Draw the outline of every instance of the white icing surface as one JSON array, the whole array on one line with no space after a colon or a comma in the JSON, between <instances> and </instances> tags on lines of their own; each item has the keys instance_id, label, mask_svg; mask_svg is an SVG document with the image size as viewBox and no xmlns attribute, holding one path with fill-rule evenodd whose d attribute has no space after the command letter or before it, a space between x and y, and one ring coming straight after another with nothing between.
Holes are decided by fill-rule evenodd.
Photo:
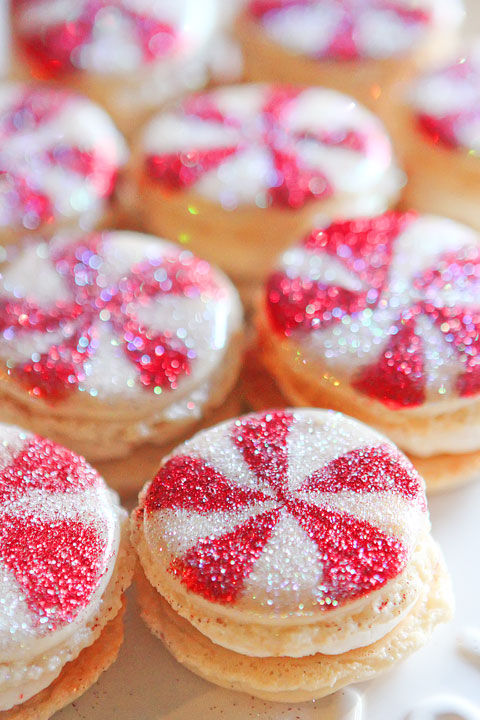
<instances>
[{"instance_id":1,"label":"white icing surface","mask_svg":"<svg viewBox=\"0 0 480 720\"><path fill-rule=\"evenodd\" d=\"M353 27L353 37L359 58L383 59L404 54L412 50L422 42L433 27L451 28L459 25L464 15L462 0L396 0L396 2L381 2L369 0L361 2L338 3L334 0L315 0L305 3L300 0L298 3L285 2L285 8L264 15L261 22L266 34L274 41L291 51L313 57L331 57L330 48L337 34L347 22L351 22ZM409 23L401 16L401 11L410 9L423 10L432 15L426 23ZM395 8L399 9L399 13L395 13Z\"/></svg>"},{"instance_id":2,"label":"white icing surface","mask_svg":"<svg viewBox=\"0 0 480 720\"><path fill-rule=\"evenodd\" d=\"M68 659L65 655L70 643L74 645L79 642L86 644L85 627L99 611L104 593L111 579L119 550L121 513L116 497L106 487L99 476L80 490L66 492L61 490L27 489L2 505L2 528L7 534L11 523L10 518L35 518L36 523L45 527L47 534L49 526L62 522L80 524L93 530L103 545L98 561L98 576L83 604L78 606L70 620L55 619L57 610L53 598L51 610L40 613L35 608L35 599L30 603L28 586L22 587L20 577L4 561L0 564L0 709L5 710L18 701L19 693L26 699L51 683ZM34 436L11 426L0 425L1 446L0 451L0 473L4 472L26 447ZM13 486L0 477L3 492L8 492ZM33 464L39 469L41 474L42 455ZM81 478L95 471L79 469ZM59 576L69 572L68 559L64 570ZM28 545L30 541L27 534L22 541ZM61 661L62 651L66 659Z\"/></svg>"},{"instance_id":3,"label":"white icing surface","mask_svg":"<svg viewBox=\"0 0 480 720\"><path fill-rule=\"evenodd\" d=\"M234 147L237 152L228 156L217 166L201 174L193 185L193 190L202 196L232 209L238 205L255 203L265 207L267 190L274 184L275 172L274 158L265 137L266 118L262 110L276 88L266 85L244 85L218 89L206 94L206 98L228 119L223 125L214 119L199 119L180 107L176 111L158 115L146 126L142 139L142 150L145 156ZM288 103L281 115L281 125L289 140L288 146L297 156L302 166L321 173L332 187L334 197L346 193L354 195L382 191L382 183L389 182L394 161L391 143L380 121L352 99L334 91L316 88L305 90ZM330 145L303 136L307 134L331 134L336 136L347 132L357 132L362 138L366 148L357 151L340 145Z\"/></svg>"}]
</instances>

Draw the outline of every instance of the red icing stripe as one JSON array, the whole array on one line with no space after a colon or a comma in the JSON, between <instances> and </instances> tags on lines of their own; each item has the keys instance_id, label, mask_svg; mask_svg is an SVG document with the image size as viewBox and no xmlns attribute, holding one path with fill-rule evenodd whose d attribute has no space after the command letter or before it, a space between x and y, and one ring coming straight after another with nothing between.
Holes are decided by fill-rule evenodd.
<instances>
[{"instance_id":1,"label":"red icing stripe","mask_svg":"<svg viewBox=\"0 0 480 720\"><path fill-rule=\"evenodd\" d=\"M93 528L72 520L39 521L36 517L10 516L4 513L0 527L0 557L2 562L13 574L25 594L28 606L37 619L37 625L44 619L54 628L57 624L71 622L82 608L86 606L98 584L104 558L105 544Z\"/></svg>"},{"instance_id":2,"label":"red icing stripe","mask_svg":"<svg viewBox=\"0 0 480 720\"><path fill-rule=\"evenodd\" d=\"M269 499L266 495L259 491L242 488L229 481L223 475L200 459L187 456L174 456L160 470L150 487L145 503L145 508L147 512L165 509L182 509L204 514L212 512L226 512L237 511Z\"/></svg>"},{"instance_id":3,"label":"red icing stripe","mask_svg":"<svg viewBox=\"0 0 480 720\"><path fill-rule=\"evenodd\" d=\"M185 344L171 333L154 334L134 321L128 320L118 327L118 334L124 340L123 347L126 357L137 366L141 384L146 387L153 387L157 386L172 390L176 388L180 379L191 372L191 361L194 356L193 352L188 350Z\"/></svg>"},{"instance_id":4,"label":"red icing stripe","mask_svg":"<svg viewBox=\"0 0 480 720\"><path fill-rule=\"evenodd\" d=\"M458 393L462 396L470 396L480 392L480 309L472 308L437 308L427 303L426 311L444 335L445 339L456 352L460 360L464 365L464 372L458 376L456 383Z\"/></svg>"},{"instance_id":5,"label":"red icing stripe","mask_svg":"<svg viewBox=\"0 0 480 720\"><path fill-rule=\"evenodd\" d=\"M86 462L82 457L76 455L69 450L41 437L35 436L27 440L23 448L7 467L0 471L0 504L12 501L31 491L38 490L48 493L74 493L96 485L98 481L98 475Z\"/></svg>"},{"instance_id":6,"label":"red icing stripe","mask_svg":"<svg viewBox=\"0 0 480 720\"><path fill-rule=\"evenodd\" d=\"M272 145L272 154L277 175L277 184L270 188L269 195L275 205L285 206L293 209L303 207L309 199L320 199L330 196L333 191L325 175L317 170L313 170L303 164L296 152L277 148Z\"/></svg>"},{"instance_id":7,"label":"red icing stripe","mask_svg":"<svg viewBox=\"0 0 480 720\"><path fill-rule=\"evenodd\" d=\"M398 320L397 325L399 329L397 333L388 337L387 343L378 360L362 368L358 373L352 384L355 389L373 398L394 409L419 406L424 403L426 398L425 386L423 340L415 331L417 311L413 310L407 317Z\"/></svg>"},{"instance_id":8,"label":"red icing stripe","mask_svg":"<svg viewBox=\"0 0 480 720\"><path fill-rule=\"evenodd\" d=\"M271 326L276 332L288 336L295 331L306 331L325 328L341 319L343 315L361 311L367 307L367 294L354 292L338 286L329 286L303 277L291 278L281 272L277 272L269 276L266 286L267 311Z\"/></svg>"},{"instance_id":9,"label":"red icing stripe","mask_svg":"<svg viewBox=\"0 0 480 720\"><path fill-rule=\"evenodd\" d=\"M196 182L206 173L216 168L227 158L239 152L240 146L233 146L203 150L192 150L183 152L167 154L151 155L146 158L146 172L153 180L161 182L171 188L178 189L191 186Z\"/></svg>"},{"instance_id":10,"label":"red icing stripe","mask_svg":"<svg viewBox=\"0 0 480 720\"><path fill-rule=\"evenodd\" d=\"M204 538L186 552L184 556L173 561L169 569L177 575L190 591L194 592L213 602L232 603L242 591L245 579L249 576L254 564L271 536L280 516L280 510L276 509L253 517L237 527L232 531L217 538Z\"/></svg>"},{"instance_id":11,"label":"red icing stripe","mask_svg":"<svg viewBox=\"0 0 480 720\"><path fill-rule=\"evenodd\" d=\"M363 218L342 222L333 222L328 227L314 230L304 238L303 245L307 250L317 253L325 252L335 257L369 286L370 290L381 291L388 277L394 244L397 238L418 216L415 212L401 213L393 211L371 218Z\"/></svg>"},{"instance_id":12,"label":"red icing stripe","mask_svg":"<svg viewBox=\"0 0 480 720\"><path fill-rule=\"evenodd\" d=\"M339 493L343 491L350 491L358 493L389 492L398 493L410 500L420 500L422 509L426 510L422 483L418 474L411 464L399 453L389 446L384 445L370 447L358 448L332 460L324 467L314 472L299 488L299 492Z\"/></svg>"},{"instance_id":13,"label":"red icing stripe","mask_svg":"<svg viewBox=\"0 0 480 720\"><path fill-rule=\"evenodd\" d=\"M283 493L288 467L287 439L290 429L295 421L293 414L285 411L271 411L258 415L248 416L235 422L232 427L232 439L250 468L263 485L272 487L278 493Z\"/></svg>"},{"instance_id":14,"label":"red icing stripe","mask_svg":"<svg viewBox=\"0 0 480 720\"><path fill-rule=\"evenodd\" d=\"M366 522L349 515L335 512L301 502L294 502L289 509L301 526L318 547L322 569L322 583L323 595L330 595L337 601L351 600L376 590L398 575L404 567L408 556L407 551L401 542L389 536Z\"/></svg>"}]
</instances>

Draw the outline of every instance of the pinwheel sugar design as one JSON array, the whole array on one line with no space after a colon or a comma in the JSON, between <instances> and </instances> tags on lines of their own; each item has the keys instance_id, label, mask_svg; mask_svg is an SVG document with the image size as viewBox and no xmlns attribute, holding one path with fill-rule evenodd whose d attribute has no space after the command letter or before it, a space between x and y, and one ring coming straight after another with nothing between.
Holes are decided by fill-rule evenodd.
<instances>
[{"instance_id":1,"label":"pinwheel sugar design","mask_svg":"<svg viewBox=\"0 0 480 720\"><path fill-rule=\"evenodd\" d=\"M48 250L49 259L67 297L52 303L39 302L35 296L35 285L20 297L4 289L0 298L0 328L7 350L2 352L10 376L27 388L32 395L53 402L63 399L75 389L85 390L91 364L95 362L106 337L108 345L136 368L134 384L154 394L175 390L181 380L189 374L197 358L195 343L187 332L192 323L200 325L198 302L203 304L223 297L210 266L187 251L178 251L174 246L145 255L143 260L129 264L128 272L112 270L110 253L115 251L115 233L98 233L86 236L73 242L59 242ZM165 310L179 323L175 333L171 327L163 332L153 331L139 320L138 312L155 302L159 313L162 301L167 298L179 298L185 302L174 315L171 306ZM34 341L35 351L26 360L22 358L22 342L30 336ZM132 380L125 376L119 389L124 391ZM98 393L97 387L89 387L89 393L95 398ZM19 348L19 356L12 359L12 347ZM37 248L43 253L42 246L31 247L30 256ZM194 317L187 317L190 309ZM110 364L108 372L113 372Z\"/></svg>"},{"instance_id":2,"label":"pinwheel sugar design","mask_svg":"<svg viewBox=\"0 0 480 720\"><path fill-rule=\"evenodd\" d=\"M393 408L410 408L454 395L467 397L480 392L480 246L476 234L468 228L444 219L418 216L413 213L388 213L373 219L338 223L310 233L301 245L284 255L281 268L270 276L267 286L266 303L271 324L277 333L297 343L310 361L319 358L339 383L346 378L359 391Z\"/></svg>"},{"instance_id":3,"label":"pinwheel sugar design","mask_svg":"<svg viewBox=\"0 0 480 720\"><path fill-rule=\"evenodd\" d=\"M82 458L48 440L32 435L25 434L14 428L8 428L10 443L3 446L3 455L0 461L0 562L10 579L4 580L3 591L11 597L15 595L20 606L25 602L29 612L28 623L40 634L72 621L87 604L98 586L113 548L114 536L114 523L104 510L105 490L97 474ZM2 612L17 612L16 606L11 608L5 607ZM5 425L1 431L5 436Z\"/></svg>"},{"instance_id":4,"label":"pinwheel sugar design","mask_svg":"<svg viewBox=\"0 0 480 720\"><path fill-rule=\"evenodd\" d=\"M106 116L98 118L99 110L86 99L68 92L48 87L4 84L0 104L0 227L12 227L22 231L36 230L40 227L45 230L59 222L91 213L90 223L95 220L113 191L119 167L124 161L124 146L113 125Z\"/></svg>"},{"instance_id":5,"label":"pinwheel sugar design","mask_svg":"<svg viewBox=\"0 0 480 720\"><path fill-rule=\"evenodd\" d=\"M252 0L248 7L251 15L261 21L267 32L276 40L283 43L291 49L319 59L350 60L365 57L386 57L409 50L431 23L431 13L427 10L400 0Z\"/></svg>"},{"instance_id":6,"label":"pinwheel sugar design","mask_svg":"<svg viewBox=\"0 0 480 720\"><path fill-rule=\"evenodd\" d=\"M332 169L336 159L330 154L319 161L313 148L325 148L331 152L347 153L362 160L370 158L388 167L391 161L391 149L381 127L363 117L361 121L344 107L345 115L332 125L331 104L344 102L352 107L352 101L323 89L305 91L287 86L249 85L201 94L188 98L175 113L158 116L147 131L148 138L145 165L148 177L173 190L190 189L210 197L213 191L206 191L202 183L215 173L222 179L224 187L216 199L229 208L246 201L242 198L250 189L237 187L242 181L243 164L248 162L259 170L255 182L260 190L251 198L260 208L270 205L296 209L315 199L326 199L339 191ZM306 119L290 121L297 103L308 102L318 103L314 111L310 108ZM321 114L323 103L330 111L328 127L324 126ZM175 128L171 152L166 137Z\"/></svg>"},{"instance_id":7,"label":"pinwheel sugar design","mask_svg":"<svg viewBox=\"0 0 480 720\"><path fill-rule=\"evenodd\" d=\"M163 21L158 14L139 11L127 0L70 0L51 0L44 4L43 15L39 15L39 0L28 0L18 4L16 10L21 42L28 55L50 76L80 69L85 65L84 54L86 49L103 39L109 41L107 50L115 52L121 45L123 53L134 59L133 64L148 63L174 50L179 41L178 30L169 22ZM118 35L117 40L120 45L112 48L110 36L115 27ZM129 45L137 49L136 53L129 52ZM109 60L104 51L103 60L108 64ZM29 16L33 11L35 20L29 20ZM47 6L58 7L57 13Z\"/></svg>"},{"instance_id":8,"label":"pinwheel sugar design","mask_svg":"<svg viewBox=\"0 0 480 720\"><path fill-rule=\"evenodd\" d=\"M245 417L211 431L188 443L162 467L149 489L144 508L146 527L151 527L154 540L170 558L169 571L190 590L212 602L236 605L246 594L258 598L267 593L266 606L276 606L283 587L290 586L290 603L305 582L319 607L330 608L377 590L402 571L410 557L412 538L395 537L380 526L391 511L394 503L399 516L423 517L425 510L424 490L416 471L396 449L378 436L362 442L360 425L334 414L316 436L308 418L308 411L272 411ZM318 458L314 470L308 467L308 455ZM325 457L318 459L319 446L326 443Z\"/></svg>"}]
</instances>

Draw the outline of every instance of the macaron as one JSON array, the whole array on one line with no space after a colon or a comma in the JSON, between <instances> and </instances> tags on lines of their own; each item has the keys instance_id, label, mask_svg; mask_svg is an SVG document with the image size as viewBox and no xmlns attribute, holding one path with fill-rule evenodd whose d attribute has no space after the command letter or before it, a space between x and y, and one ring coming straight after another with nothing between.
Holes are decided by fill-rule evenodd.
<instances>
[{"instance_id":1,"label":"macaron","mask_svg":"<svg viewBox=\"0 0 480 720\"><path fill-rule=\"evenodd\" d=\"M97 233L56 236L50 243L34 242L14 248L0 270L0 419L20 422L28 428L55 439L94 461L128 456L133 450L149 442L165 449L224 403L236 382L242 355L242 308L234 287L223 274L185 249L161 239L122 230Z\"/></svg>"},{"instance_id":2,"label":"macaron","mask_svg":"<svg viewBox=\"0 0 480 720\"><path fill-rule=\"evenodd\" d=\"M132 540L140 559L139 600L142 616L154 634L159 636L178 661L210 682L270 700L296 702L323 697L349 684L377 677L427 642L435 626L451 617L452 602L450 584L439 548L431 538L423 481L408 460L383 436L349 417L330 411L299 408L269 411L243 416L201 432L175 450L162 464L155 478L141 492L137 509L132 513Z\"/></svg>"},{"instance_id":3,"label":"macaron","mask_svg":"<svg viewBox=\"0 0 480 720\"><path fill-rule=\"evenodd\" d=\"M135 560L129 544L126 513L120 506L116 494L109 490L100 476L85 460L55 443L11 425L0 424L0 693L0 713L5 720L46 719L79 696L96 681L99 675L114 662L123 639L124 592L130 583Z\"/></svg>"}]
</instances>

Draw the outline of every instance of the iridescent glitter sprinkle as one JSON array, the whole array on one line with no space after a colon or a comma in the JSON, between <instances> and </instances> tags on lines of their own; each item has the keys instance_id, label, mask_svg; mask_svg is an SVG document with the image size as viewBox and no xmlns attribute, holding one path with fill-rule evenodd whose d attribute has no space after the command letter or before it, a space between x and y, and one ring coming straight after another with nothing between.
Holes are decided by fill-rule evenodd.
<instances>
[{"instance_id":1,"label":"iridescent glitter sprinkle","mask_svg":"<svg viewBox=\"0 0 480 720\"><path fill-rule=\"evenodd\" d=\"M473 231L450 220L407 213L388 213L373 219L334 223L307 236L302 244L285 253L278 271L270 276L266 290L266 308L272 328L298 348L305 362L318 362L340 381L347 380L359 391L376 399L394 409L417 406L429 401L454 395L469 396L480 392L480 242Z\"/></svg>"},{"instance_id":2,"label":"iridescent glitter sprinkle","mask_svg":"<svg viewBox=\"0 0 480 720\"><path fill-rule=\"evenodd\" d=\"M290 609L303 588L302 602L329 609L379 589L404 569L416 537L416 529L427 511L422 483L411 464L389 443L356 422L334 413L297 410L268 412L246 416L198 435L186 444L161 468L146 497L144 519L148 537L171 554L170 571L191 591L213 602L235 604L248 595L255 602L266 596L265 605L275 609L279 596L289 587Z\"/></svg>"}]
</instances>

